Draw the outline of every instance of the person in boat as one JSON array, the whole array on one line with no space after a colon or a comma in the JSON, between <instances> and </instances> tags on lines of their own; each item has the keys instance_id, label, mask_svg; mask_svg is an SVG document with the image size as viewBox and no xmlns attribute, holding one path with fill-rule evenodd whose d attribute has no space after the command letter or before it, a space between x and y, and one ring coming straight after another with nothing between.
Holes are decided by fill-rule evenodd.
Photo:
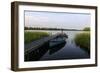
<instances>
[{"instance_id":1,"label":"person in boat","mask_svg":"<svg viewBox=\"0 0 100 73\"><path fill-rule=\"evenodd\" d=\"M63 36L64 37L68 38L68 34L67 36L63 31L63 29L61 29L61 33Z\"/></svg>"}]
</instances>

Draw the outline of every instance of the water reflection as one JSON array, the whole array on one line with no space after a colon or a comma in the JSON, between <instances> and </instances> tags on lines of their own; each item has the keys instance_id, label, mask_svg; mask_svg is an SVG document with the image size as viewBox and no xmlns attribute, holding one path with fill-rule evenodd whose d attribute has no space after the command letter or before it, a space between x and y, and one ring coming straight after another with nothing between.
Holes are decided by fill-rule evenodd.
<instances>
[{"instance_id":1,"label":"water reflection","mask_svg":"<svg viewBox=\"0 0 100 73\"><path fill-rule=\"evenodd\" d=\"M24 61L36 61L40 59L49 49L48 47L49 43L45 43L44 45L39 48L38 48L33 51L29 53L24 56Z\"/></svg>"},{"instance_id":2,"label":"water reflection","mask_svg":"<svg viewBox=\"0 0 100 73\"><path fill-rule=\"evenodd\" d=\"M45 53L49 51L50 56L51 55L55 53L61 49L61 48L65 46L66 42L64 42L58 45L52 47L50 46L50 42L45 43L42 47L41 45L41 47L36 49L33 51L29 53L24 56L24 61L36 61L40 60L40 59L44 54L45 56Z\"/></svg>"},{"instance_id":3,"label":"water reflection","mask_svg":"<svg viewBox=\"0 0 100 73\"><path fill-rule=\"evenodd\" d=\"M50 47L49 52L50 56L51 55L57 52L58 51L60 51L62 47L63 48L65 46L66 42L63 42L62 44L54 46L55 47Z\"/></svg>"}]
</instances>

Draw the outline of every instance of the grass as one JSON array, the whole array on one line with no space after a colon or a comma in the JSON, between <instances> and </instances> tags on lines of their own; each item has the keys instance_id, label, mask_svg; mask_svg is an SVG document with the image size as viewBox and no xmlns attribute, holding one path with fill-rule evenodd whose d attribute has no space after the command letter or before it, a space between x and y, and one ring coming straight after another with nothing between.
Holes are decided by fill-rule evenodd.
<instances>
[{"instance_id":1,"label":"grass","mask_svg":"<svg viewBox=\"0 0 100 73\"><path fill-rule=\"evenodd\" d=\"M90 50L90 32L84 32L86 33L82 32L84 33L80 33L76 35L75 40L76 45L81 46L79 47L83 48L89 52Z\"/></svg>"},{"instance_id":2,"label":"grass","mask_svg":"<svg viewBox=\"0 0 100 73\"><path fill-rule=\"evenodd\" d=\"M24 34L24 38L25 42L24 40L25 44L26 44L31 42L42 38L45 37L49 36L49 33L45 32L25 32Z\"/></svg>"}]
</instances>

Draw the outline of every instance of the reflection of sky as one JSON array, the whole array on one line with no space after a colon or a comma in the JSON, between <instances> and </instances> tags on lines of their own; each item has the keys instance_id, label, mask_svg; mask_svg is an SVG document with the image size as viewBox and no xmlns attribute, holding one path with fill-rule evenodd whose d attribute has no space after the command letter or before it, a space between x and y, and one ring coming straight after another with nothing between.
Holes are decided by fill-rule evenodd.
<instances>
[{"instance_id":1,"label":"reflection of sky","mask_svg":"<svg viewBox=\"0 0 100 73\"><path fill-rule=\"evenodd\" d=\"M44 12L30 11L25 11L25 26L30 27L43 27L54 28L58 28L73 29L83 29L85 27L89 27L90 25L90 17L91 19L90 14L78 13L63 13L59 12L61 13L49 12Z\"/></svg>"}]
</instances>

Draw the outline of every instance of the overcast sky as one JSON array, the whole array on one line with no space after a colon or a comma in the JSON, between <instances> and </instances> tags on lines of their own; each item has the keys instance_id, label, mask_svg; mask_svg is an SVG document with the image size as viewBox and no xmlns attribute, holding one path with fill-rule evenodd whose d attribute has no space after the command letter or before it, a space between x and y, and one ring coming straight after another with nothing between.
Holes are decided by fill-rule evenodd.
<instances>
[{"instance_id":1,"label":"overcast sky","mask_svg":"<svg viewBox=\"0 0 100 73\"><path fill-rule=\"evenodd\" d=\"M85 27L90 27L90 23L91 17L90 18L91 15L90 14L82 13L74 13L68 12L70 13L65 12L67 13L61 12L44 12L38 11L40 12L34 11L25 11L25 26L28 27L43 27L54 28L58 28L73 29L83 29Z\"/></svg>"}]
</instances>

